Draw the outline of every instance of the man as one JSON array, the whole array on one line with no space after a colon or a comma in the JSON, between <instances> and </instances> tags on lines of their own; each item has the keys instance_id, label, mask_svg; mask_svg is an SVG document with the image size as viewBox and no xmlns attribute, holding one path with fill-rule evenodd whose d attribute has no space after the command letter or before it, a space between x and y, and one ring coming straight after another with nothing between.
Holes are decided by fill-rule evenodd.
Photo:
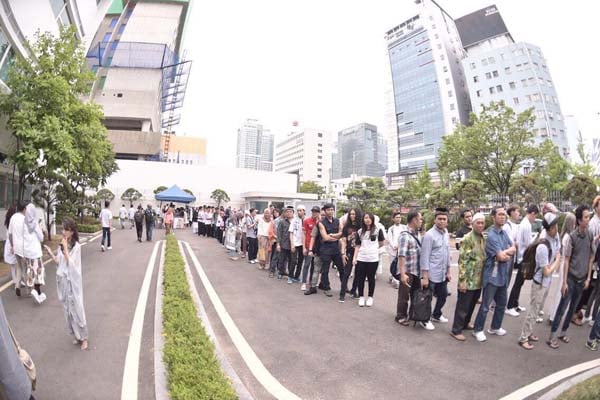
<instances>
[{"instance_id":1,"label":"man","mask_svg":"<svg viewBox=\"0 0 600 400\"><path fill-rule=\"evenodd\" d=\"M136 228L137 238L138 242L142 243L143 225L144 215L144 211L142 206L140 203L138 206L137 212L135 212L134 217L131 219L135 222Z\"/></svg>"},{"instance_id":2,"label":"man","mask_svg":"<svg viewBox=\"0 0 600 400\"><path fill-rule=\"evenodd\" d=\"M278 264L278 260L279 256L277 250L277 231L280 220L281 222L282 216L280 213L279 209L273 207L272 212L273 225L274 229L275 237L272 244L271 253L271 258L269 263L270 267L269 277L274 277L274 273L276 268Z\"/></svg>"},{"instance_id":3,"label":"man","mask_svg":"<svg viewBox=\"0 0 600 400\"><path fill-rule=\"evenodd\" d=\"M128 217L130 225L130 229L133 229L134 225L135 207L134 209L133 203L130 203L129 213Z\"/></svg>"},{"instance_id":4,"label":"man","mask_svg":"<svg viewBox=\"0 0 600 400\"><path fill-rule=\"evenodd\" d=\"M543 241L539 243L535 249L535 267L531 285L530 306L526 318L524 322L519 340L519 344L523 349L530 350L535 346L530 342L536 342L540 340L533 332L533 328L539 315L539 311L543 308L545 299L551 283L552 275L560 266L560 253L561 247L560 238L558 234L558 217L552 213L545 213L542 223L544 230L544 237Z\"/></svg>"},{"instance_id":5,"label":"man","mask_svg":"<svg viewBox=\"0 0 600 400\"><path fill-rule=\"evenodd\" d=\"M154 226L155 218L155 213L150 204L148 204L144 215L146 226L146 240L148 241L152 241L152 235Z\"/></svg>"},{"instance_id":6,"label":"man","mask_svg":"<svg viewBox=\"0 0 600 400\"><path fill-rule=\"evenodd\" d=\"M288 206L284 212L284 216L277 225L276 235L277 237L277 245L276 250L278 253L278 263L277 261L278 273L277 278L282 279L283 275L286 275L286 264L288 264L288 268L291 270L290 260L291 256L291 245L289 231L291 222L293 218L294 210L292 206ZM289 272L287 276L290 276Z\"/></svg>"},{"instance_id":7,"label":"man","mask_svg":"<svg viewBox=\"0 0 600 400\"><path fill-rule=\"evenodd\" d=\"M104 252L105 248L104 244L106 239L107 245L107 249L110 250L112 249L111 242L111 224L113 216L109 208L110 202L105 200L105 208L102 209L99 219L100 219L102 227L102 232L101 251Z\"/></svg>"},{"instance_id":8,"label":"man","mask_svg":"<svg viewBox=\"0 0 600 400\"><path fill-rule=\"evenodd\" d=\"M493 220L493 224L488 231L488 235L486 243L486 259L484 268L482 285L483 289L483 299L476 318L473 335L480 343L487 339L483 331L488 312L492 301L496 302L491 327L487 332L499 336L503 336L507 333L502 327L503 316L505 311L507 299L507 290L509 279L511 265L511 261L516 252L516 247L511 241L503 227L506 220L506 210L501 206L497 206L492 209L491 215Z\"/></svg>"},{"instance_id":9,"label":"man","mask_svg":"<svg viewBox=\"0 0 600 400\"><path fill-rule=\"evenodd\" d=\"M304 219L302 230L303 252L304 258L302 274L302 280L301 291L307 291L307 285L312 279L314 272L314 256L309 256L311 237L313 230L319 220L320 212L320 208L317 206L313 206L311 210L311 217Z\"/></svg>"},{"instance_id":10,"label":"man","mask_svg":"<svg viewBox=\"0 0 600 400\"><path fill-rule=\"evenodd\" d=\"M251 208L248 214L245 219L245 226L246 236L248 243L248 262L252 264L257 263L258 246L257 231L258 221L256 218L257 212L255 208Z\"/></svg>"},{"instance_id":11,"label":"man","mask_svg":"<svg viewBox=\"0 0 600 400\"><path fill-rule=\"evenodd\" d=\"M206 206L203 205L200 209L199 213L198 214L198 234L199 236L206 235L206 225L205 221L206 215Z\"/></svg>"},{"instance_id":12,"label":"man","mask_svg":"<svg viewBox=\"0 0 600 400\"><path fill-rule=\"evenodd\" d=\"M121 207L119 210L119 215L120 225L121 229L125 229L125 225L124 224L127 217L127 209L126 209L124 204L123 203Z\"/></svg>"},{"instance_id":13,"label":"man","mask_svg":"<svg viewBox=\"0 0 600 400\"><path fill-rule=\"evenodd\" d=\"M13 281L15 285L15 292L17 296L21 297L21 282L27 270L27 264L24 256L25 250L25 244L24 240L25 232L25 216L26 204L20 201L17 205L16 213L10 219L7 233L8 237L8 243L4 245L10 245L10 251L15 257L17 261L16 265L15 276Z\"/></svg>"},{"instance_id":14,"label":"man","mask_svg":"<svg viewBox=\"0 0 600 400\"><path fill-rule=\"evenodd\" d=\"M462 238L472 230L472 212L468 209L463 209L459 215L463 222L462 226L458 228L455 234L456 241L455 245L457 250L460 250L460 245Z\"/></svg>"},{"instance_id":15,"label":"man","mask_svg":"<svg viewBox=\"0 0 600 400\"><path fill-rule=\"evenodd\" d=\"M448 319L442 314L442 309L446 302L448 293L447 283L451 280L450 265L450 258L449 235L447 231L448 219L448 210L444 208L436 208L434 215L434 226L423 236L420 259L420 269L423 280L423 286L428 287L431 283L431 289L435 297L437 298L435 307L432 313L432 319L434 322L447 323Z\"/></svg>"},{"instance_id":16,"label":"man","mask_svg":"<svg viewBox=\"0 0 600 400\"><path fill-rule=\"evenodd\" d=\"M517 250L517 256L515 268L517 269L517 275L509 296L506 313L511 316L518 317L520 312L526 311L524 307L519 307L519 300L520 294L524 281L521 269L521 264L525 251L532 241L532 223L534 223L536 217L539 212L539 208L535 205L530 205L527 209L527 215L523 219L519 225L518 231L515 242Z\"/></svg>"},{"instance_id":17,"label":"man","mask_svg":"<svg viewBox=\"0 0 600 400\"><path fill-rule=\"evenodd\" d=\"M453 324L450 335L458 341L466 341L463 330L472 329L471 320L474 310L481 293L482 274L486 258L485 247L486 240L483 236L483 232L485 228L485 215L481 213L476 213L470 220L472 230L464 236L459 249L458 272L458 295Z\"/></svg>"},{"instance_id":18,"label":"man","mask_svg":"<svg viewBox=\"0 0 600 400\"><path fill-rule=\"evenodd\" d=\"M414 297L415 291L421 288L419 261L421 249L421 243L418 237L418 231L422 225L422 215L417 210L411 210L407 216L407 230L401 233L398 249L398 265L400 273L400 283L398 291L397 309L395 321L404 326L408 326L409 322L408 313L408 304ZM429 321L419 323L425 330L433 330L435 326Z\"/></svg>"},{"instance_id":19,"label":"man","mask_svg":"<svg viewBox=\"0 0 600 400\"><path fill-rule=\"evenodd\" d=\"M581 205L575 210L576 224L576 228L573 232L569 233L565 241L563 250L564 262L563 279L561 291L562 296L552 323L550 337L547 343L551 348L557 349L559 346L558 338L565 343L569 343L569 338L566 334L570 324L573 315L580 301L583 291L588 287L590 282L594 259L593 244L595 239L589 229L590 214L589 207L585 205ZM560 334L557 335L559 325L565 313L568 304L569 305Z\"/></svg>"},{"instance_id":20,"label":"man","mask_svg":"<svg viewBox=\"0 0 600 400\"><path fill-rule=\"evenodd\" d=\"M342 284L340 289L339 302L343 303L345 299L345 274L339 243L342 233L343 228L338 219L334 217L334 206L330 202L324 205L325 216L318 224L319 233L322 241L320 251L322 265L321 278L321 282L324 292L327 297L332 297L328 273L331 262L337 267L339 274L340 280Z\"/></svg>"},{"instance_id":21,"label":"man","mask_svg":"<svg viewBox=\"0 0 600 400\"><path fill-rule=\"evenodd\" d=\"M197 234L198 232L198 208L196 207L195 206L192 210L192 226L193 234Z\"/></svg>"},{"instance_id":22,"label":"man","mask_svg":"<svg viewBox=\"0 0 600 400\"><path fill-rule=\"evenodd\" d=\"M288 284L300 282L299 281L300 274L302 269L304 256L303 251L303 223L306 211L305 206L303 205L297 205L297 216L293 218L289 228L290 241L291 245L291 258L289 268Z\"/></svg>"},{"instance_id":23,"label":"man","mask_svg":"<svg viewBox=\"0 0 600 400\"><path fill-rule=\"evenodd\" d=\"M394 224L389 227L387 234L388 243L387 248L388 253L392 262L397 262L398 248L400 237L400 233L407 230L407 226L402 224L402 214L398 211L394 211L392 218ZM390 276L390 283L393 283L398 289L399 283L393 276Z\"/></svg>"}]
</instances>

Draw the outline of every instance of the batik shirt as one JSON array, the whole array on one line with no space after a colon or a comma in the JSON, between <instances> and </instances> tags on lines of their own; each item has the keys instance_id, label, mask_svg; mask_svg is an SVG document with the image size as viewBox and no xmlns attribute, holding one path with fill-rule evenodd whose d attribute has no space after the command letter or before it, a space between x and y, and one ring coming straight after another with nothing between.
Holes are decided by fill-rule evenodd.
<instances>
[{"instance_id":1,"label":"batik shirt","mask_svg":"<svg viewBox=\"0 0 600 400\"><path fill-rule=\"evenodd\" d=\"M465 285L467 290L476 290L481 289L483 267L484 267L486 257L485 248L485 238L471 231L465 235L460 244L458 265L459 269L458 285L459 289Z\"/></svg>"}]
</instances>

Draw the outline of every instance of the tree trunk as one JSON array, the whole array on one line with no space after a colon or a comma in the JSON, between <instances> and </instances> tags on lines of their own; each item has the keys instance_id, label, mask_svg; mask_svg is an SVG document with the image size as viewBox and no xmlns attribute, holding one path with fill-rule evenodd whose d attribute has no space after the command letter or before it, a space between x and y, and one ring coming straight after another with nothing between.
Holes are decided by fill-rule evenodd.
<instances>
[{"instance_id":1,"label":"tree trunk","mask_svg":"<svg viewBox=\"0 0 600 400\"><path fill-rule=\"evenodd\" d=\"M51 225L50 221L51 205L50 199L48 196L46 203L46 221L47 233L47 237L48 241L51 241Z\"/></svg>"}]
</instances>

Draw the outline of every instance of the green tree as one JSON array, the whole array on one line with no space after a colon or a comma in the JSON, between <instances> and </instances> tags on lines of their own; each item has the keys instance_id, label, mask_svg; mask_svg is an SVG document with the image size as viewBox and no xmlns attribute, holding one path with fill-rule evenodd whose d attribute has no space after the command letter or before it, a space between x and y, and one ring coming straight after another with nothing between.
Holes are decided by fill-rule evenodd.
<instances>
[{"instance_id":1,"label":"green tree","mask_svg":"<svg viewBox=\"0 0 600 400\"><path fill-rule=\"evenodd\" d=\"M111 202L115 197L114 193L108 189L104 188L99 190L96 194L96 198L102 201L102 202L107 201Z\"/></svg>"},{"instance_id":2,"label":"green tree","mask_svg":"<svg viewBox=\"0 0 600 400\"><path fill-rule=\"evenodd\" d=\"M453 184L451 188L452 194L459 206L466 207L474 210L478 209L483 199L484 187L482 182L472 179L465 179Z\"/></svg>"},{"instance_id":3,"label":"green tree","mask_svg":"<svg viewBox=\"0 0 600 400\"><path fill-rule=\"evenodd\" d=\"M509 191L509 195L512 201L516 201L521 205L539 204L543 200L544 186L540 185L535 177L531 175L517 176L512 182Z\"/></svg>"},{"instance_id":4,"label":"green tree","mask_svg":"<svg viewBox=\"0 0 600 400\"><path fill-rule=\"evenodd\" d=\"M345 195L349 200L351 206L358 206L364 211L374 211L379 208L387 205L388 196L388 192L383 181L379 178L367 177L359 181L351 183L345 191Z\"/></svg>"},{"instance_id":5,"label":"green tree","mask_svg":"<svg viewBox=\"0 0 600 400\"><path fill-rule=\"evenodd\" d=\"M442 207L451 208L455 201L452 191L450 189L440 188L434 188L426 199L425 206L431 209L438 207Z\"/></svg>"},{"instance_id":6,"label":"green tree","mask_svg":"<svg viewBox=\"0 0 600 400\"><path fill-rule=\"evenodd\" d=\"M581 132L578 133L577 153L582 163L576 163L572 165L573 174L576 175L586 176L592 178L594 181L595 168L592 162L590 154L586 151L585 146Z\"/></svg>"},{"instance_id":7,"label":"green tree","mask_svg":"<svg viewBox=\"0 0 600 400\"><path fill-rule=\"evenodd\" d=\"M230 201L230 199L226 191L225 191L221 189L215 189L211 194L211 199L215 200L217 203L217 208L219 208L221 204L222 203L226 203Z\"/></svg>"},{"instance_id":8,"label":"green tree","mask_svg":"<svg viewBox=\"0 0 600 400\"><path fill-rule=\"evenodd\" d=\"M483 108L479 115L471 114L471 126L458 126L453 134L448 135L443 138L443 145L439 152L438 168L458 181L466 170L471 178L481 181L489 191L496 194L502 198L506 198L514 176L525 162L535 159L537 152L534 142L535 135L531 129L535 120L531 109L518 114L502 102L493 102Z\"/></svg>"},{"instance_id":9,"label":"green tree","mask_svg":"<svg viewBox=\"0 0 600 400\"><path fill-rule=\"evenodd\" d=\"M193 192L189 189L183 189L183 191L193 196L195 196Z\"/></svg>"},{"instance_id":10,"label":"green tree","mask_svg":"<svg viewBox=\"0 0 600 400\"><path fill-rule=\"evenodd\" d=\"M597 193L596 188L596 184L593 179L585 175L578 175L573 177L567 185L564 193L567 198L569 198L574 205L590 204Z\"/></svg>"},{"instance_id":11,"label":"green tree","mask_svg":"<svg viewBox=\"0 0 600 400\"><path fill-rule=\"evenodd\" d=\"M121 196L121 200L132 202L136 201L142 198L142 195L137 189L133 188L128 188Z\"/></svg>"},{"instance_id":12,"label":"green tree","mask_svg":"<svg viewBox=\"0 0 600 400\"><path fill-rule=\"evenodd\" d=\"M416 174L416 177L408 182L407 185L408 192L410 193L410 197L420 205L425 205L427 201L428 195L430 197L433 190L433 184L431 180L431 175L427 164L425 164L424 168Z\"/></svg>"},{"instance_id":13,"label":"green tree","mask_svg":"<svg viewBox=\"0 0 600 400\"><path fill-rule=\"evenodd\" d=\"M571 166L569 162L561 155L557 146L550 140L545 140L538 149L538 154L536 157L534 170L530 175L535 178L536 183L542 186L547 192L559 190L563 190L567 184Z\"/></svg>"},{"instance_id":14,"label":"green tree","mask_svg":"<svg viewBox=\"0 0 600 400\"><path fill-rule=\"evenodd\" d=\"M155 194L157 194L168 189L166 186L160 186L156 188L153 192Z\"/></svg>"},{"instance_id":15,"label":"green tree","mask_svg":"<svg viewBox=\"0 0 600 400\"><path fill-rule=\"evenodd\" d=\"M316 194L318 195L318 199L322 199L326 192L324 187L313 181L307 181L305 182L301 182L300 186L298 191L301 193L311 193Z\"/></svg>"}]
</instances>

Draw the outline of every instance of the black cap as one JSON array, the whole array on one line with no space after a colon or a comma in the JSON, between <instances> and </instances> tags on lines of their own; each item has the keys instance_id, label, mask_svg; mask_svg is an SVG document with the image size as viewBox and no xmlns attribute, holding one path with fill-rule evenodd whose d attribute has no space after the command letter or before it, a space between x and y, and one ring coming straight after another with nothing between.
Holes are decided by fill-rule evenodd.
<instances>
[{"instance_id":1,"label":"black cap","mask_svg":"<svg viewBox=\"0 0 600 400\"><path fill-rule=\"evenodd\" d=\"M323 207L322 209L325 210L332 208L334 208L334 205L331 203L326 203Z\"/></svg>"},{"instance_id":2,"label":"black cap","mask_svg":"<svg viewBox=\"0 0 600 400\"><path fill-rule=\"evenodd\" d=\"M319 212L322 210L317 206L313 206L311 209L312 212Z\"/></svg>"}]
</instances>

